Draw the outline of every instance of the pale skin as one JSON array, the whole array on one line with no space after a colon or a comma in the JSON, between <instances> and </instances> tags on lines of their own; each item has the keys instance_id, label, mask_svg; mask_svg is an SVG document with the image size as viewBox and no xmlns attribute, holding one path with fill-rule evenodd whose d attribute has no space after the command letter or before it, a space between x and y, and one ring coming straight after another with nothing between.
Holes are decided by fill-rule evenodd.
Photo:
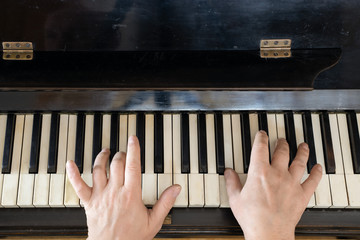
<instances>
[{"instance_id":1,"label":"pale skin","mask_svg":"<svg viewBox=\"0 0 360 240\"><path fill-rule=\"evenodd\" d=\"M225 171L226 186L232 211L242 229L247 240L260 239L294 239L294 233L295 227L307 205L321 178L321 166L317 165L313 168L308 179L301 185L300 181L306 168L309 151L305 142L299 146L297 154L289 168L289 147L284 138L278 141L271 163L269 165L268 138L265 132L260 132L256 135L253 147L246 185L242 186L236 173L231 168ZM84 204L89 232L88 239L153 239L160 229L165 218L172 207L181 189L180 185L173 185L166 190L150 211L142 203L141 192L140 147L136 137L130 136L128 146L127 153L116 153L111 163L109 180L106 175L106 163L109 159L110 153L108 149L104 149L96 158L93 171L93 188L87 186L80 176L78 169L73 161L68 161L66 168L71 182L77 194Z\"/></svg>"}]
</instances>

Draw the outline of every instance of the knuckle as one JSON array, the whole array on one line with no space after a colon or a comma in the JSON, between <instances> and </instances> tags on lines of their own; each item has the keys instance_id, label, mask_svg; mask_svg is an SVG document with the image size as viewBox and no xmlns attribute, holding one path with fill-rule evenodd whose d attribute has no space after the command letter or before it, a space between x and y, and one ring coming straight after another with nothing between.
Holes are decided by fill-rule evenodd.
<instances>
[{"instance_id":1,"label":"knuckle","mask_svg":"<svg viewBox=\"0 0 360 240\"><path fill-rule=\"evenodd\" d=\"M94 165L93 170L93 174L100 173L100 172L104 172L105 171L105 167L104 167L100 165Z\"/></svg>"},{"instance_id":2,"label":"knuckle","mask_svg":"<svg viewBox=\"0 0 360 240\"><path fill-rule=\"evenodd\" d=\"M304 168L306 168L306 164L305 162L295 158L295 159L292 164L294 168L306 169Z\"/></svg>"}]
</instances>

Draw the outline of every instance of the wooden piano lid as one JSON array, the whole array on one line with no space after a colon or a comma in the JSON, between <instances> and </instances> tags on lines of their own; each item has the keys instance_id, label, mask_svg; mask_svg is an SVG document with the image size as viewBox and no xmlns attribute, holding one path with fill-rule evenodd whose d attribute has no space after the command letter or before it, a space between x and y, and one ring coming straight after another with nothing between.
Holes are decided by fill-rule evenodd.
<instances>
[{"instance_id":1,"label":"wooden piano lid","mask_svg":"<svg viewBox=\"0 0 360 240\"><path fill-rule=\"evenodd\" d=\"M155 89L281 89L344 88L358 88L357 78L360 74L358 63L360 59L359 16L360 2L355 0L330 0L325 3L314 1L299 2L294 0L284 2L278 1L189 1L185 2L148 0L131 1L125 0L88 1L84 0L75 2L59 0L39 1L21 1L3 0L0 4L0 9L4 9L0 15L0 42L32 42L34 47L34 61L39 64L26 63L0 64L1 69L24 69L20 73L11 74L6 71L0 75L0 89L23 88L68 89L72 88ZM259 59L260 42L265 39L291 39L291 58L274 60ZM103 61L108 66L100 66L94 77L93 63L97 58L97 63ZM315 77L322 71L335 64L341 56L341 60L336 66L321 74L314 83ZM126 71L118 69L122 66L136 65L137 60L141 69L132 66ZM78 69L77 76L68 78L68 72ZM23 80L13 81L15 76L21 78L26 76L29 81ZM81 65L87 58L89 63ZM67 51L77 54L66 55ZM139 76L132 75L139 70ZM59 66L68 62L68 66ZM35 74L40 70L44 74ZM48 67L54 74L49 74ZM116 65L115 60L122 64ZM89 76L94 78L86 81ZM62 70L64 74L57 75Z\"/></svg>"}]
</instances>

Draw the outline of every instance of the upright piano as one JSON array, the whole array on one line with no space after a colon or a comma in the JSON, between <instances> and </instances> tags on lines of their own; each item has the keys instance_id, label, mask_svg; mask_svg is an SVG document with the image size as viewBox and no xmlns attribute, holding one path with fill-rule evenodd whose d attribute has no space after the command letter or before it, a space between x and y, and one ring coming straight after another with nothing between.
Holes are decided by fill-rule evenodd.
<instances>
[{"instance_id":1,"label":"upright piano","mask_svg":"<svg viewBox=\"0 0 360 240\"><path fill-rule=\"evenodd\" d=\"M66 159L75 160L85 181L91 186L91 172L94 156L104 147L110 148L112 155L118 151L126 151L127 136L137 135L141 145L143 203L151 207L165 187L175 183L181 184L183 189L158 236L241 235L241 230L231 213L224 185L224 169L228 167L235 169L244 184L246 180L252 142L256 132L261 129L267 131L270 141L269 148L272 155L276 138L286 138L290 147L290 158L294 157L298 144L304 141L310 145L310 155L304 180L315 163L323 164L323 177L296 229L297 234L348 236L360 235L360 68L360 2L355 0L300 1L196 0L186 1L154 0L77 0L1 0L0 5L0 40L2 53L0 59L0 236L51 235L85 235L87 231L84 211L68 180L65 169Z\"/></svg>"}]
</instances>

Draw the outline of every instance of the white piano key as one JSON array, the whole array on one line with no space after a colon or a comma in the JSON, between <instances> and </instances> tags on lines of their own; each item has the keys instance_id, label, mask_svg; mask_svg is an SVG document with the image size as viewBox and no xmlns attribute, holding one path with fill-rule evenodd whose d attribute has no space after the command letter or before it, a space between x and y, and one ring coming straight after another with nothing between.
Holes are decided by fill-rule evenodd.
<instances>
[{"instance_id":1,"label":"white piano key","mask_svg":"<svg viewBox=\"0 0 360 240\"><path fill-rule=\"evenodd\" d=\"M214 115L215 114L206 114L206 120L207 154L207 161L208 173L204 174L205 198L205 207L219 207L220 203L219 179L218 173L217 175L216 164L215 138Z\"/></svg>"},{"instance_id":2,"label":"white piano key","mask_svg":"<svg viewBox=\"0 0 360 240\"><path fill-rule=\"evenodd\" d=\"M34 116L31 114L27 114L25 117L25 121L23 137L23 143L21 159L21 163L19 181L18 192L17 205L20 207L33 207L32 201L33 199L34 175L35 174L29 174L29 169L31 149L31 145L33 125Z\"/></svg>"},{"instance_id":3,"label":"white piano key","mask_svg":"<svg viewBox=\"0 0 360 240\"><path fill-rule=\"evenodd\" d=\"M217 173L216 164L216 158L215 135L214 118L214 114L206 114L206 133L207 153L207 162L208 174L215 174Z\"/></svg>"},{"instance_id":4,"label":"white piano key","mask_svg":"<svg viewBox=\"0 0 360 240\"><path fill-rule=\"evenodd\" d=\"M330 188L331 190L332 208L344 208L348 206L347 189L346 191L345 176L342 174L329 174Z\"/></svg>"},{"instance_id":5,"label":"white piano key","mask_svg":"<svg viewBox=\"0 0 360 240\"><path fill-rule=\"evenodd\" d=\"M330 190L329 175L325 173L327 172L325 170L324 155L322 141L319 114L315 113L312 113L311 115L313 127L314 143L317 162L319 164L322 166L322 171L323 175L317 188L315 191L315 201L316 205L313 207L318 208L322 208L331 207L332 203L331 195Z\"/></svg>"},{"instance_id":6,"label":"white piano key","mask_svg":"<svg viewBox=\"0 0 360 240\"><path fill-rule=\"evenodd\" d=\"M162 174L158 174L158 200L165 189L172 185L172 161L173 156L172 151L172 115L168 114L164 114L163 117L163 125L164 147L164 173Z\"/></svg>"},{"instance_id":7,"label":"white piano key","mask_svg":"<svg viewBox=\"0 0 360 240\"><path fill-rule=\"evenodd\" d=\"M93 137L94 117L94 115L86 115L85 122L85 126L84 147L84 155L83 172L81 176L84 181L87 185L91 187L93 186L92 179L92 152L93 146L92 141ZM83 204L81 200L80 201L80 205L83 206Z\"/></svg>"},{"instance_id":8,"label":"white piano key","mask_svg":"<svg viewBox=\"0 0 360 240\"><path fill-rule=\"evenodd\" d=\"M128 130L128 116L123 114L120 114L120 119L119 136L119 151L122 152L127 152L127 148Z\"/></svg>"},{"instance_id":9,"label":"white piano key","mask_svg":"<svg viewBox=\"0 0 360 240\"><path fill-rule=\"evenodd\" d=\"M164 173L172 173L172 165L173 159L172 161L173 156L172 149L172 116L169 114L165 114L163 115L163 119L164 125L163 123L164 147Z\"/></svg>"},{"instance_id":10,"label":"white piano key","mask_svg":"<svg viewBox=\"0 0 360 240\"><path fill-rule=\"evenodd\" d=\"M136 114L132 114L128 115L128 139L131 136L136 136Z\"/></svg>"},{"instance_id":11,"label":"white piano key","mask_svg":"<svg viewBox=\"0 0 360 240\"><path fill-rule=\"evenodd\" d=\"M145 117L145 174L142 174L142 198L145 205L154 205L157 199L157 174L154 173L154 114L146 114Z\"/></svg>"},{"instance_id":12,"label":"white piano key","mask_svg":"<svg viewBox=\"0 0 360 240\"><path fill-rule=\"evenodd\" d=\"M190 163L189 186L189 207L204 207L204 175L199 173L198 150L198 145L197 114L189 114L189 134L190 156Z\"/></svg>"},{"instance_id":13,"label":"white piano key","mask_svg":"<svg viewBox=\"0 0 360 240\"><path fill-rule=\"evenodd\" d=\"M194 174L190 173L189 176L189 207L203 207L204 205L204 174Z\"/></svg>"},{"instance_id":14,"label":"white piano key","mask_svg":"<svg viewBox=\"0 0 360 240\"><path fill-rule=\"evenodd\" d=\"M226 184L225 179L223 175L220 175L219 178L219 182L220 200L220 207L223 208L230 208L229 201L226 188Z\"/></svg>"},{"instance_id":15,"label":"white piano key","mask_svg":"<svg viewBox=\"0 0 360 240\"><path fill-rule=\"evenodd\" d=\"M347 174L345 175L346 181L346 185L348 194L348 198L349 202L348 208L360 208L360 175L358 174Z\"/></svg>"},{"instance_id":16,"label":"white piano key","mask_svg":"<svg viewBox=\"0 0 360 240\"><path fill-rule=\"evenodd\" d=\"M242 140L241 126L240 123L240 114L232 114L232 122L231 120L232 126L232 134L233 150L234 164L234 168L237 173L244 173L243 160Z\"/></svg>"},{"instance_id":17,"label":"white piano key","mask_svg":"<svg viewBox=\"0 0 360 240\"><path fill-rule=\"evenodd\" d=\"M102 126L102 149L106 148L110 149L110 144L111 126L111 114L105 114L103 115ZM110 162L109 160L106 164L107 177L109 177Z\"/></svg>"},{"instance_id":18,"label":"white piano key","mask_svg":"<svg viewBox=\"0 0 360 240\"><path fill-rule=\"evenodd\" d=\"M267 114L268 130L268 134L270 149L270 157L272 157L274 152L276 143L278 138L277 133L276 116L275 114Z\"/></svg>"},{"instance_id":19,"label":"white piano key","mask_svg":"<svg viewBox=\"0 0 360 240\"><path fill-rule=\"evenodd\" d=\"M225 164L225 168L234 168L233 159L232 138L231 120L231 116L228 114L224 114L223 117L224 138L224 148ZM224 175L220 175L219 178L219 187L220 203L220 207L224 208L228 208L229 207L229 203L228 196L226 191L226 187Z\"/></svg>"},{"instance_id":20,"label":"white piano key","mask_svg":"<svg viewBox=\"0 0 360 240\"><path fill-rule=\"evenodd\" d=\"M336 114L329 114L329 119L331 135L332 140L333 150L335 161L335 167L336 165L335 172L337 174L342 174L343 176L344 170L343 161L342 157L340 140L339 131L338 125L337 118Z\"/></svg>"},{"instance_id":21,"label":"white piano key","mask_svg":"<svg viewBox=\"0 0 360 240\"><path fill-rule=\"evenodd\" d=\"M217 174L207 173L209 174L204 174L205 184L205 207L219 207L220 203L220 190L219 175Z\"/></svg>"},{"instance_id":22,"label":"white piano key","mask_svg":"<svg viewBox=\"0 0 360 240\"><path fill-rule=\"evenodd\" d=\"M22 147L23 134L25 115L16 115L15 131L14 136L12 157L11 170L10 174L4 174L3 181L2 198L1 205L5 207L18 207L16 203L17 201L17 196L19 176Z\"/></svg>"},{"instance_id":23,"label":"white piano key","mask_svg":"<svg viewBox=\"0 0 360 240\"><path fill-rule=\"evenodd\" d=\"M76 136L77 119L77 115L70 115L69 118L68 138L67 153L67 161L72 160L74 161L75 159ZM67 207L79 207L79 200L73 187L71 184L67 173L66 172L65 179L64 201L64 205Z\"/></svg>"},{"instance_id":24,"label":"white piano key","mask_svg":"<svg viewBox=\"0 0 360 240\"><path fill-rule=\"evenodd\" d=\"M179 114L175 114L171 117L173 117L173 129L172 127L173 133L173 173L177 174L181 174L181 119Z\"/></svg>"},{"instance_id":25,"label":"white piano key","mask_svg":"<svg viewBox=\"0 0 360 240\"><path fill-rule=\"evenodd\" d=\"M145 173L150 174L154 174L154 115L152 114L146 114L145 117Z\"/></svg>"},{"instance_id":26,"label":"white piano key","mask_svg":"<svg viewBox=\"0 0 360 240\"><path fill-rule=\"evenodd\" d=\"M281 138L286 139L286 132L285 127L284 114L280 113L278 114L276 114L277 133L278 139L280 139Z\"/></svg>"},{"instance_id":27,"label":"white piano key","mask_svg":"<svg viewBox=\"0 0 360 240\"><path fill-rule=\"evenodd\" d=\"M173 183L175 184L179 184L182 188L181 192L180 193L175 202L174 207L187 207L188 205L188 174L181 174L181 123L181 119L179 114L175 114L171 117L173 117L173 168Z\"/></svg>"},{"instance_id":28,"label":"white piano key","mask_svg":"<svg viewBox=\"0 0 360 240\"><path fill-rule=\"evenodd\" d=\"M174 204L174 207L188 207L188 174L180 174L176 173L174 174L173 175L173 183L181 186L181 191L177 198Z\"/></svg>"},{"instance_id":29,"label":"white piano key","mask_svg":"<svg viewBox=\"0 0 360 240\"><path fill-rule=\"evenodd\" d=\"M224 145L224 152L225 168L234 168L233 159L232 139L231 119L231 115L229 114L224 114L223 117L223 125Z\"/></svg>"},{"instance_id":30,"label":"white piano key","mask_svg":"<svg viewBox=\"0 0 360 240\"><path fill-rule=\"evenodd\" d=\"M158 179L157 178L157 174L150 174L144 173L146 174L142 174L142 198L144 205L151 206L155 204L157 199L157 183Z\"/></svg>"},{"instance_id":31,"label":"white piano key","mask_svg":"<svg viewBox=\"0 0 360 240\"><path fill-rule=\"evenodd\" d=\"M65 172L65 169L67 149L68 135L69 116L64 114L60 114L59 136L58 145L57 168L56 174L50 174L50 183L49 202L50 207L64 207Z\"/></svg>"},{"instance_id":32,"label":"white piano key","mask_svg":"<svg viewBox=\"0 0 360 240\"><path fill-rule=\"evenodd\" d=\"M42 117L42 124L40 142L39 163L39 167L38 172L35 176L34 186L33 201L33 205L36 207L49 207L48 199L49 199L50 174L47 173L47 169L49 150L50 133L51 123L51 114L44 114Z\"/></svg>"},{"instance_id":33,"label":"white piano key","mask_svg":"<svg viewBox=\"0 0 360 240\"><path fill-rule=\"evenodd\" d=\"M343 208L349 205L348 201L348 197L345 180L343 162L341 151L341 147L339 135L339 132L336 114L329 114L329 119L331 135L333 147L333 151L335 160L335 174L329 174L330 186L331 190L332 202L332 208Z\"/></svg>"},{"instance_id":34,"label":"white piano key","mask_svg":"<svg viewBox=\"0 0 360 240\"><path fill-rule=\"evenodd\" d=\"M259 131L258 120L258 115L255 113L250 113L249 116L250 131L251 139L251 146L253 146L254 141L256 133Z\"/></svg>"},{"instance_id":35,"label":"white piano key","mask_svg":"<svg viewBox=\"0 0 360 240\"><path fill-rule=\"evenodd\" d=\"M69 116L61 113L60 117L59 132L58 149L56 174L50 174L50 183L49 202L50 207L64 207L64 199L65 169L67 149L68 135Z\"/></svg>"},{"instance_id":36,"label":"white piano key","mask_svg":"<svg viewBox=\"0 0 360 240\"><path fill-rule=\"evenodd\" d=\"M2 131L0 131L0 167L2 166L3 156L4 147L5 143L5 132L7 120L7 115L0 115L0 129L2 129ZM0 201L1 199L2 197L3 177L3 175L1 170L0 168ZM2 207L1 202L1 201L0 202L0 207Z\"/></svg>"},{"instance_id":37,"label":"white piano key","mask_svg":"<svg viewBox=\"0 0 360 240\"><path fill-rule=\"evenodd\" d=\"M111 114L105 114L103 115L102 126L102 149L105 148L110 148L110 144L111 126Z\"/></svg>"},{"instance_id":38,"label":"white piano key","mask_svg":"<svg viewBox=\"0 0 360 240\"><path fill-rule=\"evenodd\" d=\"M166 173L162 174L158 174L158 182L157 187L158 185L157 192L157 199L159 199L161 195L168 187L172 185L172 178L173 178L171 173Z\"/></svg>"},{"instance_id":39,"label":"white piano key","mask_svg":"<svg viewBox=\"0 0 360 240\"><path fill-rule=\"evenodd\" d=\"M198 150L198 140L197 119L197 115L195 114L189 114L189 132L190 160L190 173L194 174L198 174L199 173Z\"/></svg>"},{"instance_id":40,"label":"white piano key","mask_svg":"<svg viewBox=\"0 0 360 240\"><path fill-rule=\"evenodd\" d=\"M307 208L313 208L315 205L315 192L311 197L308 203ZM308 171L306 171L301 180L301 185L309 176L310 175L306 172Z\"/></svg>"},{"instance_id":41,"label":"white piano key","mask_svg":"<svg viewBox=\"0 0 360 240\"><path fill-rule=\"evenodd\" d=\"M304 136L302 118L302 116L303 115L295 113L297 114L294 114L294 121L296 140L297 146L299 146L303 141L304 143ZM307 206L307 208L311 208L315 206L315 195L313 194ZM305 169L301 182L302 183L306 180L309 175L307 169Z\"/></svg>"},{"instance_id":42,"label":"white piano key","mask_svg":"<svg viewBox=\"0 0 360 240\"><path fill-rule=\"evenodd\" d=\"M354 174L352 162L351 148L350 146L348 130L347 123L346 114L337 114L339 133L341 150L342 154L343 164L345 175L352 174Z\"/></svg>"},{"instance_id":43,"label":"white piano key","mask_svg":"<svg viewBox=\"0 0 360 240\"><path fill-rule=\"evenodd\" d=\"M353 168L352 161L351 149L349 139L346 114L340 113L342 114L337 114L338 126L340 140L341 146L342 157L345 175L346 184L346 188L348 196L348 208L360 208L360 174L354 174Z\"/></svg>"},{"instance_id":44,"label":"white piano key","mask_svg":"<svg viewBox=\"0 0 360 240\"><path fill-rule=\"evenodd\" d=\"M331 207L332 203L332 201L330 191L329 179L329 175L325 174L323 174L318 186L315 192L315 204L314 208L326 208Z\"/></svg>"}]
</instances>

